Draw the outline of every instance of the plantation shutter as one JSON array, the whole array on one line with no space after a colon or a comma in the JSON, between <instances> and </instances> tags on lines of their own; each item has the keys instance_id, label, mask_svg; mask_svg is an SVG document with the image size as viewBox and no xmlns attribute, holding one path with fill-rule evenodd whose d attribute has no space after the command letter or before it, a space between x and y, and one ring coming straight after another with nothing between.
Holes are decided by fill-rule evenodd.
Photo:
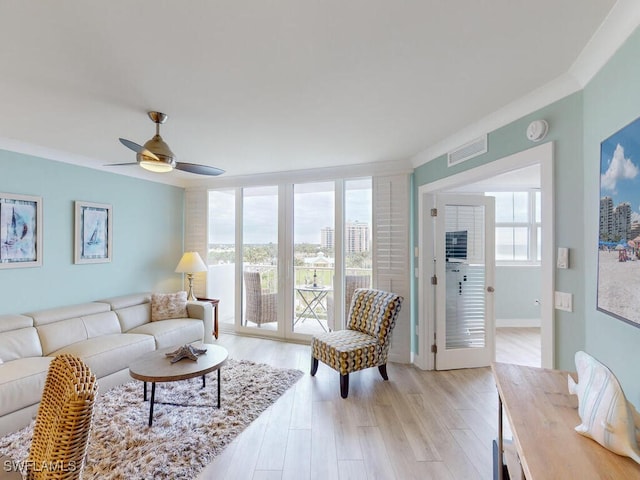
<instances>
[{"instance_id":1,"label":"plantation shutter","mask_svg":"<svg viewBox=\"0 0 640 480\"><path fill-rule=\"evenodd\" d=\"M208 218L207 205L208 193L206 189L202 188L193 188L185 190L185 224L184 251L197 251L205 263L208 264L208 236L207 232ZM193 286L196 297L207 297L206 291L207 277L206 272L194 274Z\"/></svg>"},{"instance_id":2,"label":"plantation shutter","mask_svg":"<svg viewBox=\"0 0 640 480\"><path fill-rule=\"evenodd\" d=\"M397 362L409 363L411 359L411 336L410 313L411 308L410 287L409 237L410 187L408 175L397 175L393 176L374 177L373 193L373 284L375 288L392 292L404 296L404 301L393 333L389 360Z\"/></svg>"}]
</instances>

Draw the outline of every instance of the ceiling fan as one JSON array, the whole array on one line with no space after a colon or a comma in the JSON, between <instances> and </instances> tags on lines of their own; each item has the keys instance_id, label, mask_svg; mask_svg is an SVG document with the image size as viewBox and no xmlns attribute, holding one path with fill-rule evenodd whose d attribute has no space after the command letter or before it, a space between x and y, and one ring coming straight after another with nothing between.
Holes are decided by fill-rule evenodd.
<instances>
[{"instance_id":1,"label":"ceiling fan","mask_svg":"<svg viewBox=\"0 0 640 480\"><path fill-rule=\"evenodd\" d=\"M166 114L154 111L149 111L148 115L152 121L156 124L156 134L142 146L130 140L119 138L120 142L128 148L136 152L136 162L112 164L106 166L135 165L139 165L149 171L161 173L168 172L174 169L201 175L217 176L225 172L223 170L215 167L190 163L181 162L177 162L174 154L162 138L159 133L160 124L164 124L168 117Z\"/></svg>"}]
</instances>

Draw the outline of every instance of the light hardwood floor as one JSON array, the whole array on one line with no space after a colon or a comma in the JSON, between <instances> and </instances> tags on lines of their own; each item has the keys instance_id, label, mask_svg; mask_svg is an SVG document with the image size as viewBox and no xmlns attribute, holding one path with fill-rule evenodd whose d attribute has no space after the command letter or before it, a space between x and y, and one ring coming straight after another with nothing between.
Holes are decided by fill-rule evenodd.
<instances>
[{"instance_id":1,"label":"light hardwood floor","mask_svg":"<svg viewBox=\"0 0 640 480\"><path fill-rule=\"evenodd\" d=\"M310 357L309 346L233 335L223 334L217 342L228 349L232 358L253 360L281 367L301 369L306 374L228 446L200 475L200 479L230 480L315 479L461 479L492 479L492 441L497 435L497 394L490 368L484 368L434 372L421 370L409 365L388 364L389 381L384 382L375 368L351 374L349 399L340 398L338 373L321 363L315 378L309 375ZM521 354L524 340L514 343L513 355ZM508 352L509 348L502 347L499 331L498 351ZM513 363L522 363L523 359L512 356Z\"/></svg>"}]
</instances>

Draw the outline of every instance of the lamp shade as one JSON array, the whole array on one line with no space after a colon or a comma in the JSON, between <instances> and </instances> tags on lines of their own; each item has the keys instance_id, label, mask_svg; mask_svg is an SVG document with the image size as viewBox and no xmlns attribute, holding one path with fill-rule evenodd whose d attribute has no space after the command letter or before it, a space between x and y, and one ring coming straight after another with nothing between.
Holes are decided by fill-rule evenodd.
<instances>
[{"instance_id":1,"label":"lamp shade","mask_svg":"<svg viewBox=\"0 0 640 480\"><path fill-rule=\"evenodd\" d=\"M200 256L197 252L185 252L175 270L175 272L180 273L187 273L204 272L208 270L207 265L203 261Z\"/></svg>"}]
</instances>

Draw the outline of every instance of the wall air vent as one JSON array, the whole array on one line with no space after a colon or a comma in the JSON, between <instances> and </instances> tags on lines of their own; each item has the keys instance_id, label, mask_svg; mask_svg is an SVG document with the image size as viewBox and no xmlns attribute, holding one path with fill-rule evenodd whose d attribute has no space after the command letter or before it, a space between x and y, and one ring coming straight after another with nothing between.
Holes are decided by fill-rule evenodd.
<instances>
[{"instance_id":1,"label":"wall air vent","mask_svg":"<svg viewBox=\"0 0 640 480\"><path fill-rule=\"evenodd\" d=\"M487 135L483 135L483 136L473 140L451 151L447 155L447 163L448 167L455 165L487 152L488 150L487 139Z\"/></svg>"}]
</instances>

